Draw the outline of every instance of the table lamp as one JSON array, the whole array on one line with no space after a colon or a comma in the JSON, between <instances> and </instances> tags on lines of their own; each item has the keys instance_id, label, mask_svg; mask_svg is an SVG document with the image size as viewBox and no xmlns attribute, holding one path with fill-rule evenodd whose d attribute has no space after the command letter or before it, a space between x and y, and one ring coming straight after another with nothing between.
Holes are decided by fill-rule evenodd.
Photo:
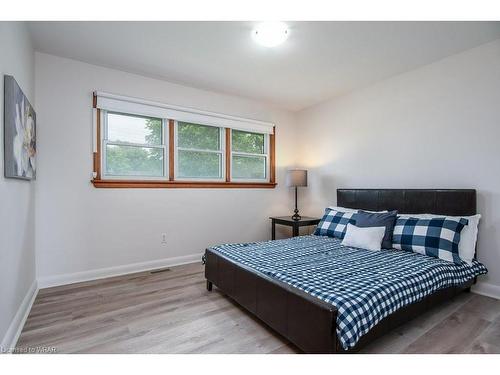
<instances>
[{"instance_id":1,"label":"table lamp","mask_svg":"<svg viewBox=\"0 0 500 375\"><path fill-rule=\"evenodd\" d=\"M287 170L286 181L286 185L289 187L295 187L295 207L294 214L292 217L293 220L297 221L301 219L301 216L299 215L299 211L297 207L297 193L298 187L303 187L307 186L307 170L299 169Z\"/></svg>"}]
</instances>

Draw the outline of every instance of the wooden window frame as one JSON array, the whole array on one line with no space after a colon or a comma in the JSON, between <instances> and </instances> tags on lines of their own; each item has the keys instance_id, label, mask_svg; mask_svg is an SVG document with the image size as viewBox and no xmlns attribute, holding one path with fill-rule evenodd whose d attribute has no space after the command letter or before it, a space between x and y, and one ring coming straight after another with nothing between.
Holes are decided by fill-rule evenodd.
<instances>
[{"instance_id":1,"label":"wooden window frame","mask_svg":"<svg viewBox=\"0 0 500 375\"><path fill-rule=\"evenodd\" d=\"M168 171L167 175L168 179L159 180L147 179L102 179L102 143L101 136L102 132L101 115L101 111L97 106L97 100L94 94L93 101L93 108L96 108L96 152L93 153L93 167L94 177L91 181L94 187L99 188L276 188L276 184L275 127L273 127L273 133L269 135L269 182L245 182L231 181L231 128L225 128L225 154L223 154L225 159L225 181L217 181L175 180L174 170L175 166L175 120L171 119L164 121L169 127L163 131L168 132L168 143L167 147L168 157Z\"/></svg>"}]
</instances>

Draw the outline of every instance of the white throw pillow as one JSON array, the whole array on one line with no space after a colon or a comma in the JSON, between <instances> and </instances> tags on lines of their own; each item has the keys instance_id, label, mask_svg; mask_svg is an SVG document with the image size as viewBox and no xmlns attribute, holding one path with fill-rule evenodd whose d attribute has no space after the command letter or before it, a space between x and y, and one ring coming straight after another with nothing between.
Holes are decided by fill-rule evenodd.
<instances>
[{"instance_id":1,"label":"white throw pillow","mask_svg":"<svg viewBox=\"0 0 500 375\"><path fill-rule=\"evenodd\" d=\"M349 223L347 226L346 232L343 240L341 245L371 250L381 250L381 245L385 232L385 226L381 227L365 227L361 228Z\"/></svg>"},{"instance_id":2,"label":"white throw pillow","mask_svg":"<svg viewBox=\"0 0 500 375\"><path fill-rule=\"evenodd\" d=\"M471 216L447 216L432 214L402 214L397 216L399 216L404 218L411 217L428 219L431 218L443 217L458 218L464 218L468 220L468 224L463 229L460 234L459 251L459 257L463 260L469 264L471 264L475 254L478 232L478 225L482 215L478 214Z\"/></svg>"}]
</instances>

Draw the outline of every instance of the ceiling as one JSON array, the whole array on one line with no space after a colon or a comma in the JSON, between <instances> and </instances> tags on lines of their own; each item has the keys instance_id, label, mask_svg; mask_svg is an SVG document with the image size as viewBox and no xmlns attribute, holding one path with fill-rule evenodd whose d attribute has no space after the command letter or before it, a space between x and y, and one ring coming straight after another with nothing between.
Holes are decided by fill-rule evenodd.
<instances>
[{"instance_id":1,"label":"ceiling","mask_svg":"<svg viewBox=\"0 0 500 375\"><path fill-rule=\"evenodd\" d=\"M485 43L500 38L500 22L287 22L290 28L290 36L283 45L270 49L257 45L249 35L256 22L30 22L29 27L36 50L56 55L200 88L261 100L283 108L296 111L328 99Z\"/></svg>"}]
</instances>

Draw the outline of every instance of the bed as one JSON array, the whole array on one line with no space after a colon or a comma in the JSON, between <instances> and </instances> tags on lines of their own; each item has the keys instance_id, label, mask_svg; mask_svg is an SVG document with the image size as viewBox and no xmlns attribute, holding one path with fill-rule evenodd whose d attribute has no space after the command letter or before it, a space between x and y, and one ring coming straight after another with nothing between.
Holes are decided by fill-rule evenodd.
<instances>
[{"instance_id":1,"label":"bed","mask_svg":"<svg viewBox=\"0 0 500 375\"><path fill-rule=\"evenodd\" d=\"M307 353L337 353L354 352L388 331L420 314L431 307L469 288L475 281L475 277L487 271L477 260L471 265L464 264L458 265L423 255L402 251L389 250L377 252L345 247L335 238L310 235L283 240L244 244L226 244L207 249L205 253L207 289L211 291L213 283L224 293L276 331ZM377 189L338 189L337 194L337 206L377 211L397 209L401 213L429 213L453 216L467 216L476 214L476 191L470 189L448 190Z\"/></svg>"}]
</instances>

